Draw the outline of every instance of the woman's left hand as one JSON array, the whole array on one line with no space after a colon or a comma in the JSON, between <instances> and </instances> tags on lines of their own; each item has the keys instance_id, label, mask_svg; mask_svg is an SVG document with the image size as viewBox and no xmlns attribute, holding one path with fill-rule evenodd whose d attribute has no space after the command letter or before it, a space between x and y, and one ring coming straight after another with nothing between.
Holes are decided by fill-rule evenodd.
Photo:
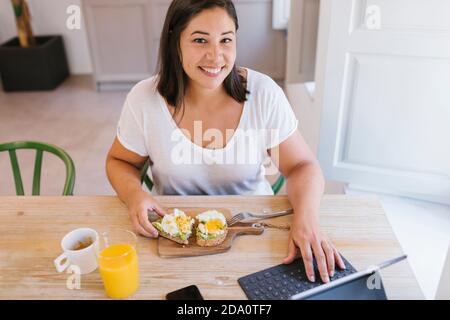
<instances>
[{"instance_id":1,"label":"woman's left hand","mask_svg":"<svg viewBox=\"0 0 450 320\"><path fill-rule=\"evenodd\" d=\"M312 282L315 282L313 262L313 256L315 257L320 275L323 282L326 283L330 281L329 278L334 275L335 265L336 263L341 269L345 269L345 265L340 255L332 243L325 234L321 231L317 217L317 215L313 214L299 216L294 214L293 220L290 233L288 247L288 255L282 262L289 265L296 257L298 248L300 249L308 279Z\"/></svg>"}]
</instances>

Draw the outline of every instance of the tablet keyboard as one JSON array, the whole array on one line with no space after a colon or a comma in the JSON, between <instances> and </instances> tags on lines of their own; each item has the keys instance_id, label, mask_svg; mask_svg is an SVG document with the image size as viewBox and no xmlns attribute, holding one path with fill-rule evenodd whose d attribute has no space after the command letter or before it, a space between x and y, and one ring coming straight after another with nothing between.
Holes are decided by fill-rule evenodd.
<instances>
[{"instance_id":1,"label":"tablet keyboard","mask_svg":"<svg viewBox=\"0 0 450 320\"><path fill-rule=\"evenodd\" d=\"M297 258L294 262L288 265L282 264L242 277L238 279L239 284L247 296L251 300L284 300L298 293L314 288L323 284L318 271L316 262L314 260L314 265L316 282L312 283L307 279L303 261ZM343 257L346 267L345 271L336 267L334 276L329 280L332 281L356 272L356 269Z\"/></svg>"}]
</instances>

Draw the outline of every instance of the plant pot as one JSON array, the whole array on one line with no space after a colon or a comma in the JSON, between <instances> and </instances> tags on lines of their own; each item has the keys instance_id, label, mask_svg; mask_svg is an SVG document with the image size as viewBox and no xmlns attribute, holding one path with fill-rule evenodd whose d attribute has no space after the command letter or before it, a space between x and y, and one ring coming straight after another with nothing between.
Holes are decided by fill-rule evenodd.
<instances>
[{"instance_id":1,"label":"plant pot","mask_svg":"<svg viewBox=\"0 0 450 320\"><path fill-rule=\"evenodd\" d=\"M5 91L47 90L53 90L69 76L69 70L62 36L36 36L36 46L27 48L21 48L17 37L10 40L0 46L0 74Z\"/></svg>"}]
</instances>

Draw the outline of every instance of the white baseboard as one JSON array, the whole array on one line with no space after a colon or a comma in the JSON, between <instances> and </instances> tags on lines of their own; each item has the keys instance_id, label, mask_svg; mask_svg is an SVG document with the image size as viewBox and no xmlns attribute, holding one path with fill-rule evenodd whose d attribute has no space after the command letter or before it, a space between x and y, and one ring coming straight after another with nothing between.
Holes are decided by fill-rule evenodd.
<instances>
[{"instance_id":1,"label":"white baseboard","mask_svg":"<svg viewBox=\"0 0 450 320\"><path fill-rule=\"evenodd\" d=\"M125 81L121 82L117 81L118 82L98 82L96 83L97 87L97 91L101 92L104 91L128 91L132 89L133 87L138 81Z\"/></svg>"}]
</instances>

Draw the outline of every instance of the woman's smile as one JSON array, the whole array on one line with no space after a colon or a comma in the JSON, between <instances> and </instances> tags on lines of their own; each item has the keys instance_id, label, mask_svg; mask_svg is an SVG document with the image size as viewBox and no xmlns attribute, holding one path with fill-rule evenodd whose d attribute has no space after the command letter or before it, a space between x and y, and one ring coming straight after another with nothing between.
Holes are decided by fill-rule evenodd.
<instances>
[{"instance_id":1,"label":"woman's smile","mask_svg":"<svg viewBox=\"0 0 450 320\"><path fill-rule=\"evenodd\" d=\"M226 66L218 67L206 67L200 66L199 68L202 73L208 77L210 77L214 78L219 76L219 75L225 67Z\"/></svg>"}]
</instances>

